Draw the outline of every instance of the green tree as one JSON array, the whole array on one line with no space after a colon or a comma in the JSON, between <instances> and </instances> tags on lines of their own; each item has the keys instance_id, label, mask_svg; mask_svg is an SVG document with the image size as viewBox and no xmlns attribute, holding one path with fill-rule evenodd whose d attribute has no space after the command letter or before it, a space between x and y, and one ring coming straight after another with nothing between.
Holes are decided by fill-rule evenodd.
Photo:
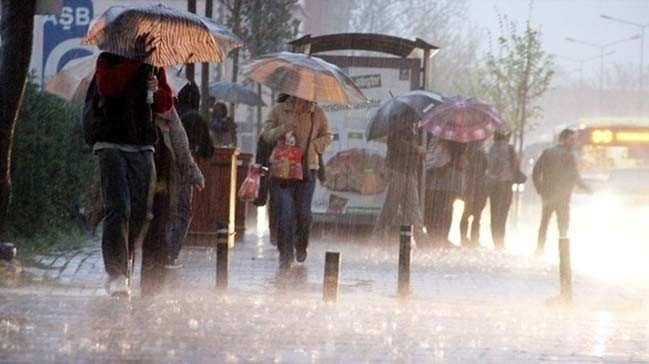
<instances>
[{"instance_id":1,"label":"green tree","mask_svg":"<svg viewBox=\"0 0 649 364\"><path fill-rule=\"evenodd\" d=\"M508 124L512 127L519 154L521 154L525 139L525 133L530 126L530 120L542 116L542 109L538 102L548 90L555 72L552 56L546 53L543 48L541 29L533 27L529 19L526 23L524 30L519 31L516 23L510 20L505 16L500 16L501 24L501 33L496 42L496 47L487 53L484 72L479 73L479 93L495 106L500 112Z\"/></svg>"},{"instance_id":2,"label":"green tree","mask_svg":"<svg viewBox=\"0 0 649 364\"><path fill-rule=\"evenodd\" d=\"M3 51L0 57L0 114L0 235L7 231L7 216L12 194L11 166L14 131L25 88L25 82L27 77L29 64L31 57L35 8L35 0L4 0L1 2L2 8L2 17L0 21L0 29L3 42Z\"/></svg>"},{"instance_id":3,"label":"green tree","mask_svg":"<svg viewBox=\"0 0 649 364\"><path fill-rule=\"evenodd\" d=\"M15 183L13 194L13 201L9 211L8 221L12 235L22 238L30 238L36 235L57 235L57 233L77 231L81 223L80 209L87 205L86 195L93 183L95 175L95 163L92 153L84 146L80 122L81 104L70 104L52 95L39 91L39 86L33 80L28 82L16 129L16 134L12 164L12 173Z\"/></svg>"}]
</instances>

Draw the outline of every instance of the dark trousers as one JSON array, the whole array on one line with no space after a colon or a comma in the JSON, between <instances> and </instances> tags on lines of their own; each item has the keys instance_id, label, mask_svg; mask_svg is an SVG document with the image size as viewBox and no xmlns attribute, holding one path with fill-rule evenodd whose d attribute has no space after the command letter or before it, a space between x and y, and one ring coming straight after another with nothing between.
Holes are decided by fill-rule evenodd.
<instances>
[{"instance_id":1,"label":"dark trousers","mask_svg":"<svg viewBox=\"0 0 649 364\"><path fill-rule=\"evenodd\" d=\"M273 200L273 194L269 193L267 204L268 219L269 225L269 238L272 245L277 245L278 223L278 213L274 207L275 203Z\"/></svg>"},{"instance_id":2,"label":"dark trousers","mask_svg":"<svg viewBox=\"0 0 649 364\"><path fill-rule=\"evenodd\" d=\"M547 232L549 221L553 213L556 213L557 223L560 237L566 237L569 229L569 218L570 212L568 199L567 201L545 202L543 204L541 221L538 233L538 247L543 248L545 245Z\"/></svg>"},{"instance_id":3,"label":"dark trousers","mask_svg":"<svg viewBox=\"0 0 649 364\"><path fill-rule=\"evenodd\" d=\"M170 151L160 138L156 146L156 151L154 155L155 165L157 173L153 201L153 219L149 230L142 244L142 265L141 286L142 294L149 294L158 292L164 283L165 271L164 266L167 262L168 258L172 251L170 246L168 233L170 220L170 197L169 186L171 179L170 173L172 160Z\"/></svg>"},{"instance_id":4,"label":"dark trousers","mask_svg":"<svg viewBox=\"0 0 649 364\"><path fill-rule=\"evenodd\" d=\"M433 243L440 244L448 242L448 237L453 216L453 205L457 196L455 193L447 191L427 190L426 194L424 223L427 229L429 235Z\"/></svg>"},{"instance_id":5,"label":"dark trousers","mask_svg":"<svg viewBox=\"0 0 649 364\"><path fill-rule=\"evenodd\" d=\"M101 191L104 213L102 241L102 252L106 273L113 278L122 275L129 277L131 271L129 265L132 261L136 240L145 236L151 216L151 195L156 174L152 152L124 152L117 149L102 149L97 152L101 179Z\"/></svg>"},{"instance_id":6,"label":"dark trousers","mask_svg":"<svg viewBox=\"0 0 649 364\"><path fill-rule=\"evenodd\" d=\"M460 223L460 231L462 242L463 244L469 242L475 245L478 245L480 241L480 224L482 211L486 205L487 196L484 193L478 196L474 196L466 199L463 214ZM469 230L469 218L472 217L471 226L470 233Z\"/></svg>"},{"instance_id":7,"label":"dark trousers","mask_svg":"<svg viewBox=\"0 0 649 364\"><path fill-rule=\"evenodd\" d=\"M270 182L270 193L273 194L271 207L276 215L277 221L277 241L280 254L280 262L287 261L292 262L296 249L306 249L308 245L312 221L311 204L315 188L316 180L316 176L315 171L310 171L312 177L307 181L289 181L272 178Z\"/></svg>"},{"instance_id":8,"label":"dark trousers","mask_svg":"<svg viewBox=\"0 0 649 364\"><path fill-rule=\"evenodd\" d=\"M489 182L489 195L491 219L491 229L494 246L498 249L503 249L505 245L505 236L507 219L512 200L512 182Z\"/></svg>"},{"instance_id":9,"label":"dark trousers","mask_svg":"<svg viewBox=\"0 0 649 364\"><path fill-rule=\"evenodd\" d=\"M153 203L153 210L155 214L142 245L142 259L141 286L142 294L148 294L158 292L163 285L165 271L164 266L167 261L169 253L169 249L167 237L167 224L169 220L169 195L164 191L155 193Z\"/></svg>"}]
</instances>

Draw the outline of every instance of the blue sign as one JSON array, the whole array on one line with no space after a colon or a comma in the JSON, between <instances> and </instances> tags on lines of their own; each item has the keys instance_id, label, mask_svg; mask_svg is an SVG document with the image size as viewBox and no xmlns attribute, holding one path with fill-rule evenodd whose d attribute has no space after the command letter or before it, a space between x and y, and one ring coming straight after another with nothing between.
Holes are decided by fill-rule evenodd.
<instances>
[{"instance_id":1,"label":"blue sign","mask_svg":"<svg viewBox=\"0 0 649 364\"><path fill-rule=\"evenodd\" d=\"M91 21L93 17L93 7L92 0L64 0L63 8L60 15L51 15L46 17L43 28L43 36L42 81L44 81L49 77L61 70L66 63L76 58L93 54L88 48L80 45L81 41L87 32Z\"/></svg>"}]
</instances>

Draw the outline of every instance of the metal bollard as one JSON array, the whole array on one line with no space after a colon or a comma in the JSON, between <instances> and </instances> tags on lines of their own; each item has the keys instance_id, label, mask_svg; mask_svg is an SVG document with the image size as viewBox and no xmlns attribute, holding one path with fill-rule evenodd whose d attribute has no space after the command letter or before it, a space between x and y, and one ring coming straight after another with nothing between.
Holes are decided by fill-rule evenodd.
<instances>
[{"instance_id":1,"label":"metal bollard","mask_svg":"<svg viewBox=\"0 0 649 364\"><path fill-rule=\"evenodd\" d=\"M561 299L566 303L572 302L572 273L571 268L570 245L570 240L567 238L559 238L559 256L560 260L559 264L560 278L560 289Z\"/></svg>"},{"instance_id":2,"label":"metal bollard","mask_svg":"<svg viewBox=\"0 0 649 364\"><path fill-rule=\"evenodd\" d=\"M338 294L338 286L340 263L340 252L326 252L325 261L324 275L323 290L323 300L326 302L336 302Z\"/></svg>"},{"instance_id":3,"label":"metal bollard","mask_svg":"<svg viewBox=\"0 0 649 364\"><path fill-rule=\"evenodd\" d=\"M217 223L216 265L216 289L225 289L228 285L228 260L229 244L228 246L229 233L228 224L221 223Z\"/></svg>"},{"instance_id":4,"label":"metal bollard","mask_svg":"<svg viewBox=\"0 0 649 364\"><path fill-rule=\"evenodd\" d=\"M403 297L410 295L410 270L411 254L413 231L413 225L402 225L400 229L399 265L398 272L398 294Z\"/></svg>"}]
</instances>

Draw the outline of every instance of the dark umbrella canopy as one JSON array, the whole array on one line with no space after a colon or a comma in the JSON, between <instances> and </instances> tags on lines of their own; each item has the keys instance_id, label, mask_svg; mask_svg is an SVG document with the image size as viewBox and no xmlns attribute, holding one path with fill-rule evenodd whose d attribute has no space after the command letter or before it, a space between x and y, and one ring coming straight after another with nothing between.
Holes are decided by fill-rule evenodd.
<instances>
[{"instance_id":1,"label":"dark umbrella canopy","mask_svg":"<svg viewBox=\"0 0 649 364\"><path fill-rule=\"evenodd\" d=\"M208 18L177 9L173 9L160 4L153 6L112 6L96 19L81 43L85 45L96 45L102 50L140 61L158 67L186 63L209 62L222 62L227 56L229 51L242 45L240 38L225 27Z\"/></svg>"},{"instance_id":2,"label":"dark umbrella canopy","mask_svg":"<svg viewBox=\"0 0 649 364\"><path fill-rule=\"evenodd\" d=\"M441 139L463 143L467 143L473 141L483 140L490 136L503 122L497 112L492 106L472 97L454 96L455 97L445 98L443 103L427 110L419 125L433 135Z\"/></svg>"},{"instance_id":3,"label":"dark umbrella canopy","mask_svg":"<svg viewBox=\"0 0 649 364\"><path fill-rule=\"evenodd\" d=\"M432 92L420 90L408 92L390 100L380 107L370 121L366 131L366 136L367 140L373 140L401 130L404 128L417 122L422 118L426 109L432 106L441 104L443 100L439 94Z\"/></svg>"},{"instance_id":4,"label":"dark umbrella canopy","mask_svg":"<svg viewBox=\"0 0 649 364\"><path fill-rule=\"evenodd\" d=\"M209 85L209 94L217 99L236 104L245 104L251 106L266 106L266 105L258 94L252 90L240 84L222 81L223 82L216 82Z\"/></svg>"}]
</instances>

